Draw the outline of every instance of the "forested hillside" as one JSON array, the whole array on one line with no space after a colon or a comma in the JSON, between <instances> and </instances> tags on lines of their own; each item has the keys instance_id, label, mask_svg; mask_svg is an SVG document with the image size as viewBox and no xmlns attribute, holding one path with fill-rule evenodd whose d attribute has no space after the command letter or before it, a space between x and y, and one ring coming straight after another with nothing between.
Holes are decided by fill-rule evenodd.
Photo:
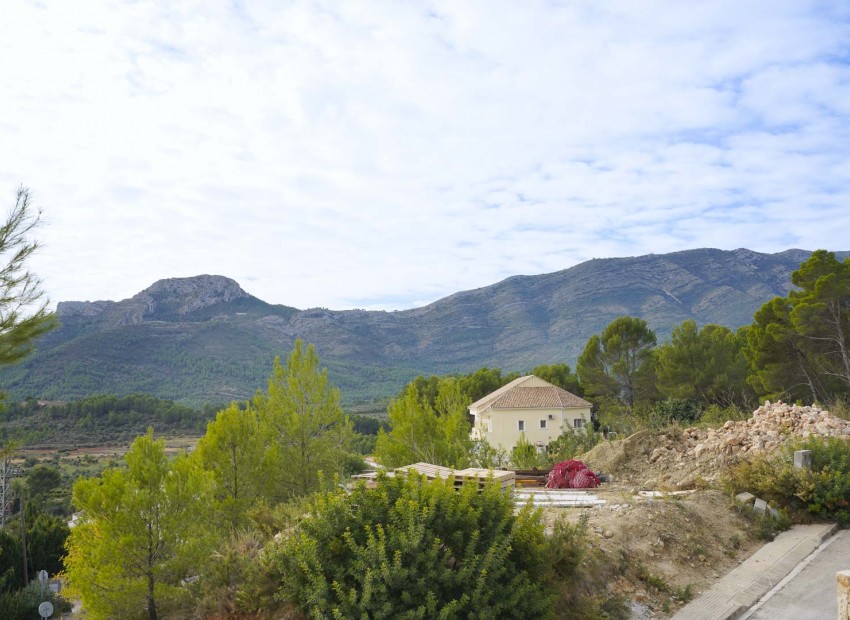
<instances>
[{"instance_id":1,"label":"forested hillside","mask_svg":"<svg viewBox=\"0 0 850 620\"><path fill-rule=\"evenodd\" d=\"M296 338L313 343L347 404L390 397L415 375L468 372L483 366L525 371L539 364L565 362L573 365L590 337L620 315L643 318L662 341L668 338L674 326L688 319L735 328L751 322L755 311L771 298L789 294L791 273L811 253L800 250L763 254L743 249L732 251L701 249L662 255L592 260L556 273L513 277L488 287L457 293L421 308L391 312L315 309L302 310L267 303L250 295L229 278L215 276L162 280L126 301L60 302L58 313L62 326L38 340L36 353L20 364L0 370L0 384L15 399L34 397L70 400L97 394L147 393L189 405L249 398L264 382L274 357L289 352Z\"/></svg>"}]
</instances>

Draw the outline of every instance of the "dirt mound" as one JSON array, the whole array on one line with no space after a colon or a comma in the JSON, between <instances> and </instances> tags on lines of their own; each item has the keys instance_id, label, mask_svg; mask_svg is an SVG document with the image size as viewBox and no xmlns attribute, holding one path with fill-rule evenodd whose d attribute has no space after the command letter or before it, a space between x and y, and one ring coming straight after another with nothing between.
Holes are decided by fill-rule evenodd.
<instances>
[{"instance_id":1,"label":"dirt mound","mask_svg":"<svg viewBox=\"0 0 850 620\"><path fill-rule=\"evenodd\" d=\"M615 483L594 491L607 504L578 510L545 509L546 518L552 521L562 516L574 521L587 517L592 544L602 550L607 558L618 566L616 580L611 584L614 591L638 603L647 610L647 617L664 618L678 610L688 597L698 595L763 544L753 537L752 524L730 499L718 491L707 490L666 498L643 498L633 495L629 488Z\"/></svg>"},{"instance_id":2,"label":"dirt mound","mask_svg":"<svg viewBox=\"0 0 850 620\"><path fill-rule=\"evenodd\" d=\"M720 429L688 428L684 430L642 431L620 441L603 442L582 457L593 470L612 474L620 479L649 488L691 488L700 481L713 482L724 468L751 454L776 450L789 440L812 436L836 436L850 439L850 423L815 406L810 407L766 402L747 421L727 421Z\"/></svg>"}]
</instances>

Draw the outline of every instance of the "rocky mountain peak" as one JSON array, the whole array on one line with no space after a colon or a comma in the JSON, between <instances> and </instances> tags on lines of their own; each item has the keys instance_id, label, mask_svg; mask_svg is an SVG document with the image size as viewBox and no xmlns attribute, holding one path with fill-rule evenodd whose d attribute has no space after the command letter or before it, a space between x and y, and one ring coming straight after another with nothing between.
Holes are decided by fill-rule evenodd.
<instances>
[{"instance_id":1,"label":"rocky mountain peak","mask_svg":"<svg viewBox=\"0 0 850 620\"><path fill-rule=\"evenodd\" d=\"M184 278L172 278L160 280L127 301L127 305L133 306L138 312L132 313L131 323L143 318L158 315L184 315L220 303L230 302L240 298L251 297L233 280L224 276L212 275L202 275Z\"/></svg>"},{"instance_id":2,"label":"rocky mountain peak","mask_svg":"<svg viewBox=\"0 0 850 620\"><path fill-rule=\"evenodd\" d=\"M160 300L166 300L181 299L187 304L188 312L217 303L232 301L236 299L250 296L233 279L217 275L201 275L192 277L163 279L156 282L135 297L147 296Z\"/></svg>"}]
</instances>

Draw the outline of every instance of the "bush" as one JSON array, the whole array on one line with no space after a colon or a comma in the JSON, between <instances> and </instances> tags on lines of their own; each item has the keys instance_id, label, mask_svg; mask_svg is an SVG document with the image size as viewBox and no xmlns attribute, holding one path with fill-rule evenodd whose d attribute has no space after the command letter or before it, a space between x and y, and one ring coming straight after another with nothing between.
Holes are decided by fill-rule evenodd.
<instances>
[{"instance_id":1,"label":"bush","mask_svg":"<svg viewBox=\"0 0 850 620\"><path fill-rule=\"evenodd\" d=\"M24 599L20 591L16 592L6 592L0 593L0 616L6 620L28 619L33 617L33 612L37 612L37 607L34 611Z\"/></svg>"},{"instance_id":2,"label":"bush","mask_svg":"<svg viewBox=\"0 0 850 620\"><path fill-rule=\"evenodd\" d=\"M546 465L547 460L544 454L540 453L535 445L531 444L527 439L523 431L515 445L511 450L509 463L512 468L521 470L537 468Z\"/></svg>"},{"instance_id":3,"label":"bush","mask_svg":"<svg viewBox=\"0 0 850 620\"><path fill-rule=\"evenodd\" d=\"M796 514L807 513L812 516L838 522L843 527L850 527L850 445L846 439L835 437L811 437L789 444L778 455L762 456L738 464L729 471L724 482L730 492L748 491L776 506L783 507ZM793 454L794 450L812 450L812 470L801 470L793 468Z\"/></svg>"},{"instance_id":4,"label":"bush","mask_svg":"<svg viewBox=\"0 0 850 620\"><path fill-rule=\"evenodd\" d=\"M46 600L52 603L56 614L71 612L72 605L59 596L55 595L48 589L43 588L38 581L33 581L23 589L13 592L5 592L0 595L0 617L4 620L30 620L38 616L38 606Z\"/></svg>"},{"instance_id":5,"label":"bush","mask_svg":"<svg viewBox=\"0 0 850 620\"><path fill-rule=\"evenodd\" d=\"M752 413L741 409L735 406L723 407L716 405L710 405L702 414L699 420L700 426L715 428L721 426L728 421L741 421L746 420L752 417Z\"/></svg>"},{"instance_id":6,"label":"bush","mask_svg":"<svg viewBox=\"0 0 850 620\"><path fill-rule=\"evenodd\" d=\"M588 426L583 430L571 431L567 431L563 433L557 438L548 444L547 448L548 458L550 462L554 463L572 459L587 452L602 441L601 435L594 433L592 427Z\"/></svg>"},{"instance_id":7,"label":"bush","mask_svg":"<svg viewBox=\"0 0 850 620\"><path fill-rule=\"evenodd\" d=\"M451 480L429 482L416 475L379 478L372 490L361 483L349 493L339 490L318 496L312 510L278 550L278 562L284 578L279 598L293 601L312 618L384 618L461 617L472 618L536 618L550 616L553 594L546 579L548 568L547 545L539 513L527 505L515 515L513 500L492 481L479 492L477 485L468 484L456 491Z\"/></svg>"},{"instance_id":8,"label":"bush","mask_svg":"<svg viewBox=\"0 0 850 620\"><path fill-rule=\"evenodd\" d=\"M550 579L556 592L555 616L577 620L625 620L631 617L630 610L624 598L610 591L609 584L615 581L618 567L614 565L600 548L595 548L587 541L587 516L583 515L575 525L562 518L554 522L552 535L549 539L547 562L551 570Z\"/></svg>"},{"instance_id":9,"label":"bush","mask_svg":"<svg viewBox=\"0 0 850 620\"><path fill-rule=\"evenodd\" d=\"M668 424L677 421L687 423L692 423L699 419L702 413L703 403L697 400L691 399L672 399L668 398L655 404L652 409L656 417L662 420L667 420Z\"/></svg>"},{"instance_id":10,"label":"bush","mask_svg":"<svg viewBox=\"0 0 850 620\"><path fill-rule=\"evenodd\" d=\"M841 418L845 420L850 420L850 401L844 399L840 399L829 407L830 413L835 416Z\"/></svg>"},{"instance_id":11,"label":"bush","mask_svg":"<svg viewBox=\"0 0 850 620\"><path fill-rule=\"evenodd\" d=\"M351 442L351 448L355 453L363 455L369 455L373 453L375 449L377 439L376 435L359 434L355 432Z\"/></svg>"}]
</instances>

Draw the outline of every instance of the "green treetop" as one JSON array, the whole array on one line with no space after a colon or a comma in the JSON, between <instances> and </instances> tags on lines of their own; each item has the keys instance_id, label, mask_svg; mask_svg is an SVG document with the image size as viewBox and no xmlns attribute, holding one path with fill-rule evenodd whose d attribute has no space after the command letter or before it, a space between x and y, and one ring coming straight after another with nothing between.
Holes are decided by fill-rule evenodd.
<instances>
[{"instance_id":1,"label":"green treetop","mask_svg":"<svg viewBox=\"0 0 850 620\"><path fill-rule=\"evenodd\" d=\"M106 470L100 478L80 479L74 484L73 499L82 516L79 524L73 528L67 545L66 574L72 595L81 599L89 619L138 618L142 609L150 620L156 620L162 606L167 607L186 592L180 582L193 573L209 553L211 540L208 530L208 499L212 494L209 477L184 455L170 462L165 453L164 440L154 440L151 429L147 434L136 439L125 457L127 468Z\"/></svg>"},{"instance_id":2,"label":"green treetop","mask_svg":"<svg viewBox=\"0 0 850 620\"><path fill-rule=\"evenodd\" d=\"M468 466L472 447L470 436L471 428L466 415L469 398L462 391L459 379L452 377L440 378L434 406L420 396L415 382L410 383L400 397L391 404L388 410L391 428L389 434L380 429L375 450L376 457L387 467L397 467L418 462L425 462L450 467L463 468Z\"/></svg>"},{"instance_id":3,"label":"green treetop","mask_svg":"<svg viewBox=\"0 0 850 620\"><path fill-rule=\"evenodd\" d=\"M838 261L833 253L819 249L792 274L792 282L798 289L790 292L787 298L777 297L763 305L755 315L753 325L749 328L744 352L751 366L749 381L760 396L830 403L850 393L850 260Z\"/></svg>"},{"instance_id":4,"label":"green treetop","mask_svg":"<svg viewBox=\"0 0 850 620\"><path fill-rule=\"evenodd\" d=\"M601 335L592 335L577 362L577 373L586 395L618 404L633 412L638 404L649 401L655 396L655 365L654 350L656 343L656 336L643 319L625 316L616 319L604 329Z\"/></svg>"},{"instance_id":5,"label":"green treetop","mask_svg":"<svg viewBox=\"0 0 850 620\"><path fill-rule=\"evenodd\" d=\"M320 471L329 479L344 469L353 433L351 423L341 408L339 402L339 391L330 385L326 369L319 369L319 361L312 345L305 348L298 339L285 367L276 358L267 393L258 394L254 402L260 424L267 434L267 441L271 451L270 460L273 464L274 493L279 499L304 495L319 489Z\"/></svg>"},{"instance_id":6,"label":"green treetop","mask_svg":"<svg viewBox=\"0 0 850 620\"><path fill-rule=\"evenodd\" d=\"M45 297L40 279L28 269L27 263L39 247L39 243L30 236L40 221L40 213L33 211L30 191L22 187L17 190L16 203L0 227L0 364L10 364L18 361L30 353L35 339L56 326L55 314L47 310L48 301Z\"/></svg>"},{"instance_id":7,"label":"green treetop","mask_svg":"<svg viewBox=\"0 0 850 620\"><path fill-rule=\"evenodd\" d=\"M746 381L749 366L741 350L746 338L724 327L716 325L706 325L701 330L693 320L687 320L673 329L671 340L657 348L657 387L662 396L673 399L696 399L708 404L724 406L743 403L750 395Z\"/></svg>"},{"instance_id":8,"label":"green treetop","mask_svg":"<svg viewBox=\"0 0 850 620\"><path fill-rule=\"evenodd\" d=\"M199 441L193 455L204 469L212 472L215 485L215 514L226 528L232 530L247 523L247 511L268 491L269 467L265 444L256 411L250 407L242 411L235 403L218 413L215 420L208 423L206 433Z\"/></svg>"}]
</instances>

